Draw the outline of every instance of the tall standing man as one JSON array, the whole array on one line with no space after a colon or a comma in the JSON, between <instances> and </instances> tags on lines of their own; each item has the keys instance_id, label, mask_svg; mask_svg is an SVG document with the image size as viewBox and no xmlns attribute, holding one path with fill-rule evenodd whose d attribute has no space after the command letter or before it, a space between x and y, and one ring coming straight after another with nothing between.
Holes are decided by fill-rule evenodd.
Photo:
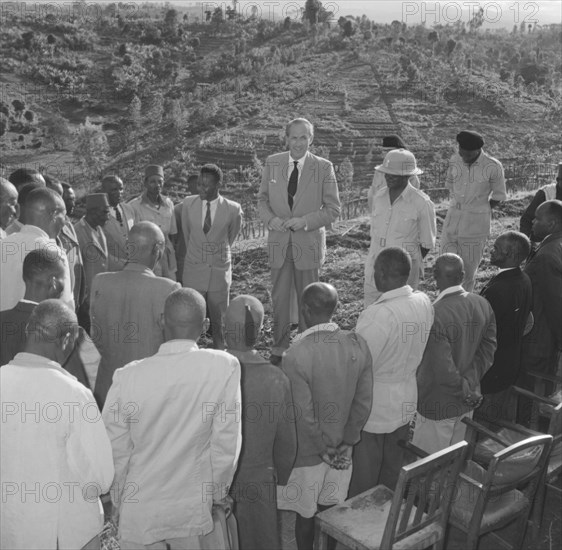
<instances>
[{"instance_id":1,"label":"tall standing man","mask_svg":"<svg viewBox=\"0 0 562 550\"><path fill-rule=\"evenodd\" d=\"M164 234L166 247L160 263L154 267L154 273L159 276L163 276L175 281L177 267L174 248L172 240L176 238L177 230L173 203L170 198L162 195L164 183L164 171L161 165L148 165L145 169L144 185L145 189L143 193L129 203L133 211L134 220L135 224L145 220L156 224Z\"/></svg>"},{"instance_id":2,"label":"tall standing man","mask_svg":"<svg viewBox=\"0 0 562 550\"><path fill-rule=\"evenodd\" d=\"M201 293L206 300L211 324L214 349L224 349L223 325L225 313L229 303L229 295L232 278L231 248L240 230L243 217L241 206L237 203L220 196L219 189L223 180L223 174L219 167L213 164L207 164L201 168L198 186L199 195L187 196L183 201L181 225L186 249L182 279L183 285L194 289Z\"/></svg>"},{"instance_id":3,"label":"tall standing man","mask_svg":"<svg viewBox=\"0 0 562 550\"><path fill-rule=\"evenodd\" d=\"M307 119L297 118L286 125L286 140L289 151L269 156L265 164L258 199L258 208L260 216L269 229L268 241L269 261L271 268L274 323L274 341L271 358L273 364L280 364L283 351L289 347L290 325L290 302L287 298L293 281L296 289L299 307L299 331L305 330L306 324L301 311L301 295L306 286L319 280L319 269L325 254L324 229L336 220L340 212L340 202L335 174L332 163L309 152L314 134L313 126Z\"/></svg>"},{"instance_id":4,"label":"tall standing man","mask_svg":"<svg viewBox=\"0 0 562 550\"><path fill-rule=\"evenodd\" d=\"M102 228L107 241L108 257L108 271L118 271L123 268L127 260L127 256L126 245L130 229L132 228L134 221L134 215L130 206L123 202L123 181L117 175L106 175L101 182L101 186L102 192L107 194L110 209L108 219Z\"/></svg>"},{"instance_id":5,"label":"tall standing man","mask_svg":"<svg viewBox=\"0 0 562 550\"><path fill-rule=\"evenodd\" d=\"M446 181L446 186L450 192L450 206L442 229L441 244L441 253L456 253L463 259L465 272L463 287L469 292L473 291L477 269L481 260L486 242L490 233L492 208L507 198L503 167L499 161L485 153L482 149L484 141L481 135L473 131L462 131L457 135L458 151L450 158Z\"/></svg>"}]
</instances>

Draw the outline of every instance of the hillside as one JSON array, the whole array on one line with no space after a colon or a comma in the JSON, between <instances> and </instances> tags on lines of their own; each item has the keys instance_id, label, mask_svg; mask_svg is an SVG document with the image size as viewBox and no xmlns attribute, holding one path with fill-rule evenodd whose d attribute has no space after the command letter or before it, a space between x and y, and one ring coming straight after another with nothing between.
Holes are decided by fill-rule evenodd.
<instances>
[{"instance_id":1,"label":"hillside","mask_svg":"<svg viewBox=\"0 0 562 550\"><path fill-rule=\"evenodd\" d=\"M267 155L283 147L283 125L294 116L306 116L316 125L314 151L333 160L345 200L353 200L369 183L375 166L381 159L380 137L388 133L400 133L415 153L425 173L421 183L427 188L442 186L445 161L454 149L454 137L460 128L471 127L484 133L487 150L503 160L511 189L532 188L552 177L553 166L561 157L559 139L561 104L561 26L491 33L458 24L427 29L423 26L379 25L365 18L313 25L289 19L282 23L214 11L208 22L191 12L146 5L129 11L120 3L89 11L82 2L67 13L19 10L6 11L1 43L3 97L0 116L3 175L24 164L40 168L86 191L94 186L103 172L117 171L125 180L128 196L138 192L144 163L164 163L171 197L183 196L186 176L204 162L216 162L228 171L226 193L241 200L251 219L260 166Z\"/></svg>"}]
</instances>

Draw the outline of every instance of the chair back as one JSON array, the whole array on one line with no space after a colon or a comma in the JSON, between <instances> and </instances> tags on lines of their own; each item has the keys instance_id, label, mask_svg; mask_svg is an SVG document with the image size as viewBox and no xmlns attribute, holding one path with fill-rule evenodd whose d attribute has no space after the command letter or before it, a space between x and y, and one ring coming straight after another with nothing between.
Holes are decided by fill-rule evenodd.
<instances>
[{"instance_id":1,"label":"chair back","mask_svg":"<svg viewBox=\"0 0 562 550\"><path fill-rule=\"evenodd\" d=\"M381 549L392 548L394 544L432 526L438 525L441 530L441 537L444 537L445 530L458 476L467 451L468 444L465 440L411 464L402 467L393 498L388 518L381 543Z\"/></svg>"}]
</instances>

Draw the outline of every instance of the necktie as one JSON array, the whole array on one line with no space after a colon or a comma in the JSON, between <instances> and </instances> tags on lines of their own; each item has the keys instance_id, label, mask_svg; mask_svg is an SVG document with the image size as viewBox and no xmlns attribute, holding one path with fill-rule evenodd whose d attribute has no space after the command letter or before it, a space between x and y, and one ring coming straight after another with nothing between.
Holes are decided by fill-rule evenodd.
<instances>
[{"instance_id":1,"label":"necktie","mask_svg":"<svg viewBox=\"0 0 562 550\"><path fill-rule=\"evenodd\" d=\"M293 161L294 165L294 168L290 176L288 184L288 203L290 208L292 209L294 196L296 193L299 173L298 170L298 161Z\"/></svg>"},{"instance_id":2,"label":"necktie","mask_svg":"<svg viewBox=\"0 0 562 550\"><path fill-rule=\"evenodd\" d=\"M114 210L116 219L119 223L121 225L123 225L123 220L120 212L117 206L113 206Z\"/></svg>"},{"instance_id":3,"label":"necktie","mask_svg":"<svg viewBox=\"0 0 562 550\"><path fill-rule=\"evenodd\" d=\"M211 205L209 201L207 201L207 206L206 213L204 221L203 230L204 233L207 234L211 228L212 223L211 222Z\"/></svg>"}]
</instances>

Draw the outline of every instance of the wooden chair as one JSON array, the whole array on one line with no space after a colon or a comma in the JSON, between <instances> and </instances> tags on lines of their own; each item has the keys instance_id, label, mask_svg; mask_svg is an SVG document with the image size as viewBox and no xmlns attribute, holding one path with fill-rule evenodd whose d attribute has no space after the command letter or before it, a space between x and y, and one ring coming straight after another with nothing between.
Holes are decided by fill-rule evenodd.
<instances>
[{"instance_id":1,"label":"wooden chair","mask_svg":"<svg viewBox=\"0 0 562 550\"><path fill-rule=\"evenodd\" d=\"M315 550L323 550L327 549L328 535L352 550L363 550L416 549L430 547L443 548L445 530L455 486L455 481L458 475L468 448L467 442L461 442L446 449L411 464L402 467L395 492L382 485L377 486L321 513L316 516Z\"/></svg>"},{"instance_id":2,"label":"wooden chair","mask_svg":"<svg viewBox=\"0 0 562 550\"><path fill-rule=\"evenodd\" d=\"M467 435L469 442L469 449L464 470L460 475L456 493L449 518L449 524L463 531L467 536L465 548L475 550L482 535L489 533L503 546L509 548L522 548L531 509L538 487L543 482L553 438L549 435L536 435L514 444L510 445L495 453L485 469L473 460L473 456L479 436L484 436L505 445L507 441L490 430L469 419L463 419L468 426ZM510 544L494 532L513 522L519 518L514 537L515 545ZM524 453L530 453L533 458L519 471L513 469L512 462Z\"/></svg>"},{"instance_id":3,"label":"wooden chair","mask_svg":"<svg viewBox=\"0 0 562 550\"><path fill-rule=\"evenodd\" d=\"M533 540L537 540L538 535L542 522L547 490L550 489L557 492L562 491L553 484L562 473L562 403L558 403L550 398L541 396L524 389L515 386L510 389L517 406L520 399L525 400L531 407L528 415L530 419L530 428L515 423L502 420L495 420L492 430L501 434L503 429L509 430L520 435L521 439L545 433L554 437L545 473L545 483L540 483L537 493L532 512ZM487 461L483 459L482 447L485 441L481 441L475 448L474 457L477 462L487 466Z\"/></svg>"}]
</instances>

